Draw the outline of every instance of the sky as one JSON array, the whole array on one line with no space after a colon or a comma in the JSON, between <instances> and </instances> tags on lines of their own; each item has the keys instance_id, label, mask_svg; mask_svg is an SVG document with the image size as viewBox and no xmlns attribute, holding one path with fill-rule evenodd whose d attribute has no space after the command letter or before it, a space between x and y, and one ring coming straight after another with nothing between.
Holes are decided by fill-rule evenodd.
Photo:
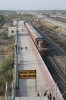
<instances>
[{"instance_id":1,"label":"sky","mask_svg":"<svg viewBox=\"0 0 66 100\"><path fill-rule=\"evenodd\" d=\"M66 10L66 0L0 0L0 10Z\"/></svg>"}]
</instances>

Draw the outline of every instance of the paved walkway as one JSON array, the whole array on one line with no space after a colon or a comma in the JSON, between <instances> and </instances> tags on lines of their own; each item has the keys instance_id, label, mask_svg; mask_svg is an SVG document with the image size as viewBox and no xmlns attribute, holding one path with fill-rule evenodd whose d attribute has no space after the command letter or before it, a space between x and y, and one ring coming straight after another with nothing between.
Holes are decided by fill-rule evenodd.
<instances>
[{"instance_id":1,"label":"paved walkway","mask_svg":"<svg viewBox=\"0 0 66 100\"><path fill-rule=\"evenodd\" d=\"M18 96L36 96L38 91L39 93L40 91L40 95L43 88L44 88L45 84L42 74L39 68L39 64L41 66L42 61L41 57L37 58L36 58L38 53L39 57L40 56L33 42L32 41L32 40L29 34L25 28L25 26L23 25L19 25L19 31L17 39L17 41L18 45L17 43L18 48L18 52L17 50L18 54L18 71L21 70L36 70L36 77L37 75L36 79L19 79L19 83L18 81L19 87L19 91L17 93ZM26 49L27 46L27 51ZM22 30L23 28L23 32Z\"/></svg>"}]
</instances>

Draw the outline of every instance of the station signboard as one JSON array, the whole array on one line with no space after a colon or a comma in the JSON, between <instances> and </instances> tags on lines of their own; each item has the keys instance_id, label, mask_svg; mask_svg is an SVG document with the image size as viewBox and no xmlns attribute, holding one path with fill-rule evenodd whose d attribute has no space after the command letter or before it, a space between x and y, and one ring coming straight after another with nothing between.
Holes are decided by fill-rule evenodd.
<instances>
[{"instance_id":1,"label":"station signboard","mask_svg":"<svg viewBox=\"0 0 66 100\"><path fill-rule=\"evenodd\" d=\"M19 79L35 79L36 77L36 70L20 70L19 73Z\"/></svg>"}]
</instances>

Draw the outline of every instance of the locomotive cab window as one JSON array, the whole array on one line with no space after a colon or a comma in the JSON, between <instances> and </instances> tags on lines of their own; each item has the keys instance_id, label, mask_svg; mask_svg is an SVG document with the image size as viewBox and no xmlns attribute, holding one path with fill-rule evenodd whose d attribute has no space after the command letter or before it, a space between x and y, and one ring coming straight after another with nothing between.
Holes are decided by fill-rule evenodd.
<instances>
[{"instance_id":1,"label":"locomotive cab window","mask_svg":"<svg viewBox=\"0 0 66 100\"><path fill-rule=\"evenodd\" d=\"M40 43L41 46L44 46L44 43Z\"/></svg>"},{"instance_id":2,"label":"locomotive cab window","mask_svg":"<svg viewBox=\"0 0 66 100\"><path fill-rule=\"evenodd\" d=\"M40 40L39 43L40 46L43 46L44 44L43 40Z\"/></svg>"}]
</instances>

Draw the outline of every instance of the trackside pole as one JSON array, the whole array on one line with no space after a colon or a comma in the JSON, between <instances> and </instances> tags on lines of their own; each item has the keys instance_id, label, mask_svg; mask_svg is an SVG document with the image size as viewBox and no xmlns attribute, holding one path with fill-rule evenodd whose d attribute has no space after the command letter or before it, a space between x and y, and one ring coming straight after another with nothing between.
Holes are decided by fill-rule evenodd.
<instances>
[{"instance_id":1,"label":"trackside pole","mask_svg":"<svg viewBox=\"0 0 66 100\"><path fill-rule=\"evenodd\" d=\"M57 98L57 82L56 84L56 100Z\"/></svg>"},{"instance_id":2,"label":"trackside pole","mask_svg":"<svg viewBox=\"0 0 66 100\"><path fill-rule=\"evenodd\" d=\"M37 93L37 77L35 80L35 90Z\"/></svg>"},{"instance_id":3,"label":"trackside pole","mask_svg":"<svg viewBox=\"0 0 66 100\"><path fill-rule=\"evenodd\" d=\"M35 90L37 93L37 76L36 74L35 76ZM36 72L35 70L35 75L36 73Z\"/></svg>"}]
</instances>

